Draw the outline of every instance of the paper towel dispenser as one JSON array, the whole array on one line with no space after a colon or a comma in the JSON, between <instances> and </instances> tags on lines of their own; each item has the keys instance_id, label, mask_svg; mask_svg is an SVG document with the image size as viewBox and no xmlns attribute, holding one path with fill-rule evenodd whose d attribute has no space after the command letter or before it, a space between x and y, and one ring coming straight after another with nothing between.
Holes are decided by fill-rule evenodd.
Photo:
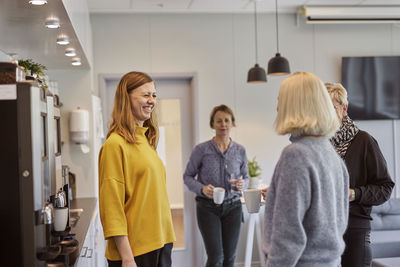
<instances>
[{"instance_id":1,"label":"paper towel dispenser","mask_svg":"<svg viewBox=\"0 0 400 267\"><path fill-rule=\"evenodd\" d=\"M82 109L78 108L72 111L71 110L70 117L69 125L70 131L70 139L77 144L84 144L88 143L89 139L89 114L88 110Z\"/></svg>"}]
</instances>

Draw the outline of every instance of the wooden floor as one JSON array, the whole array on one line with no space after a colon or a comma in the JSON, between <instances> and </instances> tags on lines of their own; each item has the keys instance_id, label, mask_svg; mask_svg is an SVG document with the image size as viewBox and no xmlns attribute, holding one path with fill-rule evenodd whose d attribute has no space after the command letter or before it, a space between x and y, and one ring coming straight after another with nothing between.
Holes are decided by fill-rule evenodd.
<instances>
[{"instance_id":1,"label":"wooden floor","mask_svg":"<svg viewBox=\"0 0 400 267\"><path fill-rule=\"evenodd\" d=\"M184 224L183 209L171 209L173 224L176 236L176 241L174 244L174 249L182 249L185 247L184 236Z\"/></svg>"}]
</instances>

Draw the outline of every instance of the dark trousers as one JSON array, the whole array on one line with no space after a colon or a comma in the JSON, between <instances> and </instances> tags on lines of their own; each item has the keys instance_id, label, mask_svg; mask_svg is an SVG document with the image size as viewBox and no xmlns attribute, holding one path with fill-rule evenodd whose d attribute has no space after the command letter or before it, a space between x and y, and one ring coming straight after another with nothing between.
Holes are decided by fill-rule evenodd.
<instances>
[{"instance_id":1,"label":"dark trousers","mask_svg":"<svg viewBox=\"0 0 400 267\"><path fill-rule=\"evenodd\" d=\"M169 244L165 244L162 248L134 257L134 259L137 265L137 267L170 267L171 265L171 255L173 244L174 243L167 243ZM109 267L121 267L122 265L122 261L112 261L108 260L108 263Z\"/></svg>"},{"instance_id":2,"label":"dark trousers","mask_svg":"<svg viewBox=\"0 0 400 267\"><path fill-rule=\"evenodd\" d=\"M345 241L346 247L341 259L342 267L367 267L371 266L372 258L370 243L370 229L354 228L348 228L343 236Z\"/></svg>"},{"instance_id":3,"label":"dark trousers","mask_svg":"<svg viewBox=\"0 0 400 267\"><path fill-rule=\"evenodd\" d=\"M207 255L207 262L206 267L233 267L236 255L236 251L237 247L242 219L242 205L239 199L233 202L227 201L220 205L214 204L213 200L209 200L204 198L196 197L197 209L197 221L204 243Z\"/></svg>"}]
</instances>

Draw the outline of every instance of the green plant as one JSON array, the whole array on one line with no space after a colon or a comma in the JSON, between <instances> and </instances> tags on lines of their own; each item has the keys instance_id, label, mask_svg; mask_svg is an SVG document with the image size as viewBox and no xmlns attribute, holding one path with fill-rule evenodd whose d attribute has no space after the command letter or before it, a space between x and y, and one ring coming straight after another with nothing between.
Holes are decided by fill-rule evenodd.
<instances>
[{"instance_id":1,"label":"green plant","mask_svg":"<svg viewBox=\"0 0 400 267\"><path fill-rule=\"evenodd\" d=\"M46 79L45 80L46 73L45 75L45 70L47 70L47 67L39 63L34 62L32 59L27 59L23 60L18 60L18 65L24 67L25 71L26 74L29 75L34 76L41 81L43 86L46 88L47 88Z\"/></svg>"},{"instance_id":2,"label":"green plant","mask_svg":"<svg viewBox=\"0 0 400 267\"><path fill-rule=\"evenodd\" d=\"M34 62L32 59L26 59L24 60L19 60L18 62L19 66L25 67L24 68L27 75L32 75L36 74L36 75L41 77L45 76L45 75L44 71L48 69L43 65L39 63Z\"/></svg>"},{"instance_id":3,"label":"green plant","mask_svg":"<svg viewBox=\"0 0 400 267\"><path fill-rule=\"evenodd\" d=\"M24 68L26 74L29 75L32 73L29 73L31 66L35 63L31 60L33 59L29 59L21 60L23 59L19 60L18 61L18 65Z\"/></svg>"},{"instance_id":4,"label":"green plant","mask_svg":"<svg viewBox=\"0 0 400 267\"><path fill-rule=\"evenodd\" d=\"M248 164L249 174L250 177L257 177L261 175L261 170L262 170L257 161L255 156L252 160L248 160Z\"/></svg>"}]
</instances>

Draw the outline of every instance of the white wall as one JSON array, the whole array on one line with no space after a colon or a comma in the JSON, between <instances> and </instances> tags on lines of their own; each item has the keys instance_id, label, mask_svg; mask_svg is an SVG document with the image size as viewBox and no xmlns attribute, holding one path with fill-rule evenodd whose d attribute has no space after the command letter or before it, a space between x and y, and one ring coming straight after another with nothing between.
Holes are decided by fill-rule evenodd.
<instances>
[{"instance_id":1,"label":"white wall","mask_svg":"<svg viewBox=\"0 0 400 267\"><path fill-rule=\"evenodd\" d=\"M0 62L6 62L10 60L9 56L1 50L0 51Z\"/></svg>"},{"instance_id":2,"label":"white wall","mask_svg":"<svg viewBox=\"0 0 400 267\"><path fill-rule=\"evenodd\" d=\"M92 96L94 79L93 68L88 69L79 69L73 70L51 69L47 73L51 80L57 81L59 90L60 100L63 104L61 108L61 138L63 143L62 150L62 164L70 166L70 171L76 175L76 194L78 198L89 197L97 197L98 193L97 182L97 162L99 141L95 138L92 105ZM88 10L87 1L71 0L67 1L63 0L63 3L85 54L91 67L93 66L92 28ZM90 152L85 155L79 147L79 146L70 141L69 134L69 113L78 107L88 110L90 115L90 123L89 142Z\"/></svg>"},{"instance_id":3,"label":"white wall","mask_svg":"<svg viewBox=\"0 0 400 267\"><path fill-rule=\"evenodd\" d=\"M268 77L268 84L252 85L246 83L247 72L254 64L254 42L253 19L251 15L238 14L232 15L207 15L203 14L177 15L144 15L134 14L105 15L97 14L92 16L94 51L94 74L123 73L133 70L139 70L156 73L169 72L197 72L199 84L199 118L200 140L206 140L213 134L207 125L209 113L213 106L223 103L233 107L239 125L233 134L234 139L246 146L249 157L257 156L263 168L263 177L268 180L283 146L289 143L286 137L277 136L273 130L273 123L276 113L276 103L279 86L284 77ZM280 20L280 52L289 59L292 71L311 71L326 81L340 81L341 56L395 55L400 52L400 28L391 25L379 24L345 25L307 25L302 22L296 27L295 15L281 15ZM259 63L264 67L276 51L274 27L274 15L260 14L259 19ZM388 150L392 147L392 137L380 139L377 135L378 140L383 148L386 157L392 174L394 170L393 153ZM373 131L382 129L381 124L386 125L385 131L391 133L391 122L370 122L361 126L368 125L367 129Z\"/></svg>"},{"instance_id":4,"label":"white wall","mask_svg":"<svg viewBox=\"0 0 400 267\"><path fill-rule=\"evenodd\" d=\"M79 146L70 141L69 132L69 113L78 107L90 111L90 122L93 120L91 96L93 74L91 70L49 70L48 75L53 80L57 81L60 95L60 99L63 104L61 108L61 141L63 142L62 151L62 164L70 166L70 171L76 175L76 190L77 197L93 197L97 196L97 189L95 179L97 180L95 168L97 168L97 157L93 157L94 141L93 135L94 135L92 123L90 123L90 142L88 144L92 152L86 154L82 152Z\"/></svg>"},{"instance_id":5,"label":"white wall","mask_svg":"<svg viewBox=\"0 0 400 267\"><path fill-rule=\"evenodd\" d=\"M253 16L244 14L224 14L156 15L124 14L112 15L96 14L91 16L93 31L95 78L99 74L124 73L133 70L139 70L152 73L198 72L199 102L199 129L200 142L209 139L213 134L208 125L208 115L213 106L224 103L232 107L237 118L237 128L233 133L233 138L246 147L249 159L256 155L263 169L263 177L268 183L283 146L288 144L287 137L276 135L273 129L273 123L276 113L276 105L279 86L284 77L270 77L267 84L251 85L246 83L247 72L254 64L254 41ZM280 20L280 53L289 59L292 71L311 71L325 81L333 82L340 81L341 56L395 55L400 53L400 27L382 24L346 25L307 25L302 22L297 26L295 15L281 15ZM393 136L392 122L384 121L371 121L360 123L361 128L368 130L378 139L388 163L391 175L395 167L393 148L393 139L400 140L400 125L397 121L397 136ZM261 14L259 18L259 63L264 67L276 51L274 15ZM244 256L239 253L239 262Z\"/></svg>"}]
</instances>

